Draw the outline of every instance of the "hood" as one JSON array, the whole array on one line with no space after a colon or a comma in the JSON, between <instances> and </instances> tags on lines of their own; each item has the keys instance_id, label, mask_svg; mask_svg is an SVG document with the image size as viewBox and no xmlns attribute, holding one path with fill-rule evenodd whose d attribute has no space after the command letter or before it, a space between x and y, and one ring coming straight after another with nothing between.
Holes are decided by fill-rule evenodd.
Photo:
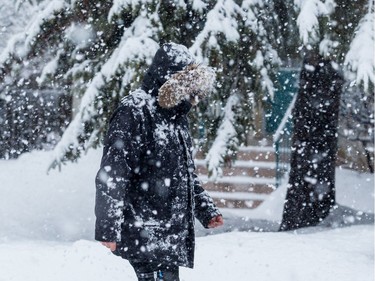
<instances>
[{"instance_id":1,"label":"hood","mask_svg":"<svg viewBox=\"0 0 375 281\"><path fill-rule=\"evenodd\" d=\"M212 91L215 78L215 71L210 67L196 64L193 57L185 46L173 43L169 43L163 45L156 53L151 65L146 73L142 83L142 89L146 92L157 98L159 106L165 109L172 110L178 112L185 113L190 110L191 106L196 104L198 101L206 96Z\"/></svg>"},{"instance_id":2,"label":"hood","mask_svg":"<svg viewBox=\"0 0 375 281\"><path fill-rule=\"evenodd\" d=\"M154 57L151 65L147 71L143 80L142 85L142 89L148 93L156 97L158 94L159 89L171 76L177 72L183 70L187 66L194 63L194 59L185 46L173 43L167 43L162 46L156 53Z\"/></svg>"}]
</instances>

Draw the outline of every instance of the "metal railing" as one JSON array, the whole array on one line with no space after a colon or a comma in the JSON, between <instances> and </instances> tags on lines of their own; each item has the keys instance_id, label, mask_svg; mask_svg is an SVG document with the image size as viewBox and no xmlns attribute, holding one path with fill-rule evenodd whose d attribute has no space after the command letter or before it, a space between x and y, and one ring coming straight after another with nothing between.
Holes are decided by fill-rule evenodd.
<instances>
[{"instance_id":1,"label":"metal railing","mask_svg":"<svg viewBox=\"0 0 375 281\"><path fill-rule=\"evenodd\" d=\"M277 189L282 183L285 174L289 173L290 167L291 148L292 142L293 124L292 115L292 111L298 94L296 94L290 104L284 116L273 137L274 141L274 145L276 158L276 180L275 185Z\"/></svg>"}]
</instances>

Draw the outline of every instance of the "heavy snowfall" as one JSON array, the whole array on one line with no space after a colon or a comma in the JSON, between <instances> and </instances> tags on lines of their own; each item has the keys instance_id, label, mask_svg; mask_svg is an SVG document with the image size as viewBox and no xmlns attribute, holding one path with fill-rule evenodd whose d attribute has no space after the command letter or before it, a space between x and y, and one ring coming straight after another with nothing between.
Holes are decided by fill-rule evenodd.
<instances>
[{"instance_id":1,"label":"heavy snowfall","mask_svg":"<svg viewBox=\"0 0 375 281\"><path fill-rule=\"evenodd\" d=\"M225 172L227 166L251 168L256 172L254 177L240 177L238 184L253 184L250 192L224 192L226 188L210 191L217 197L246 201L250 197L264 200L257 208L237 208L221 207L225 226L212 230L204 229L196 219L196 249L194 269L180 268L181 281L233 281L374 281L374 86L375 78L374 41L374 0L328 0L194 0L190 1L122 0L105 1L69 0L0 0L0 281L136 281L136 275L127 261L116 256L94 239L95 225L95 177L99 169L105 135L111 115L122 99L139 87L145 72L158 48L167 41L185 45L199 64L215 68L216 80L212 93L191 112L191 132L196 150L204 151L204 156L196 161L208 172L200 178L211 183L230 180L232 175ZM308 208L314 195L321 199L329 193L324 218L314 217L315 221L304 220L310 226L287 231L279 231L286 213L299 223L297 213ZM256 146L260 155L264 145L280 156L286 151L298 156L297 166L279 159L271 162L234 161L241 148ZM261 168L287 166L284 176L272 175L269 194L253 194L253 185L270 181L257 175ZM312 191L301 198L293 198L292 185L299 186L298 179ZM335 178L318 180L319 172ZM292 122L299 125L300 136L292 128ZM315 135L307 135L319 128L323 130ZM322 158L329 158L326 165L320 165ZM289 212L283 212L288 200ZM312 160L305 157L309 152L313 155ZM291 149L292 135L295 142Z\"/></svg>"}]
</instances>

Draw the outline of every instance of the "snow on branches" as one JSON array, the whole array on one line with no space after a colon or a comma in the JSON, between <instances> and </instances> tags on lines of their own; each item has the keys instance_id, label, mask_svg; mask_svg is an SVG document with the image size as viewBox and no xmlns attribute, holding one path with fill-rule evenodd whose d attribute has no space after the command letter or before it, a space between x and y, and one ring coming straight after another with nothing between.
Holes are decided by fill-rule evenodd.
<instances>
[{"instance_id":1,"label":"snow on branches","mask_svg":"<svg viewBox=\"0 0 375 281\"><path fill-rule=\"evenodd\" d=\"M237 132L235 128L236 120L236 115L235 111L239 106L240 100L239 96L235 94L229 97L223 111L223 116L221 124L217 130L217 134L215 140L208 153L205 159L211 179L214 180L218 177L222 176L222 170L220 166L224 163L224 158L227 153L228 147L237 148L238 145Z\"/></svg>"},{"instance_id":2,"label":"snow on branches","mask_svg":"<svg viewBox=\"0 0 375 281\"><path fill-rule=\"evenodd\" d=\"M367 5L368 9L366 14L366 4L359 4L354 1L345 4L341 3L337 3L333 0L294 0L295 6L299 8L299 14L296 22L299 30L300 38L304 46L308 49L317 48L320 54L338 64L339 67L344 70L347 79L354 82L358 85L362 85L365 92L371 91L371 85L374 85L374 72L375 68L374 55L374 13L373 0L369 0ZM353 9L352 13L349 17L341 14L347 9Z\"/></svg>"},{"instance_id":3,"label":"snow on branches","mask_svg":"<svg viewBox=\"0 0 375 281\"><path fill-rule=\"evenodd\" d=\"M208 49L220 49L220 45L217 39L217 34L223 34L228 42L236 42L240 37L238 30L238 24L237 19L241 11L240 7L232 0L219 0L213 8L213 9L209 11L207 15L207 19L203 29L198 35L195 40L190 50L197 58L200 62L201 61L207 60L207 53L203 54L202 46L207 45Z\"/></svg>"},{"instance_id":4,"label":"snow on branches","mask_svg":"<svg viewBox=\"0 0 375 281\"><path fill-rule=\"evenodd\" d=\"M241 129L236 132L229 129L228 113L220 117L212 110L206 110L204 117L200 117L199 124L203 124L213 130L207 137L217 136L217 142L209 139L208 143L214 142L218 153L225 153L233 142L229 141L248 132L252 125L253 103L245 96L250 92L258 95L256 101L262 100L263 96L272 96L274 76L279 60L276 50L277 42L271 28L277 28L277 21L272 1L250 0L239 1L231 0L210 1L206 0L182 1L130 0L99 1L67 0L38 1L35 15L24 32L14 35L0 56L0 86L9 89L6 96L19 95L20 91L37 91L41 89L63 93L72 101L66 116L71 116L60 129L64 132L54 151L53 166L79 157L80 153L101 143L109 117L119 101L124 96L133 88L139 86L143 72L150 63L160 44L170 41L186 45L195 57L196 61L218 69L218 82L215 86L214 94L208 98L207 104L233 104L234 100L240 99L247 101L240 105ZM222 142L224 132L233 132L227 143L227 149L217 144Z\"/></svg>"},{"instance_id":5,"label":"snow on branches","mask_svg":"<svg viewBox=\"0 0 375 281\"><path fill-rule=\"evenodd\" d=\"M156 41L152 38L158 30L150 23L158 16L154 14L148 15L142 12L134 21L124 34L118 47L113 52L107 61L103 65L100 70L94 77L87 87L81 101L78 113L66 130L61 140L54 150L54 158L52 162L51 168L60 165L65 155L71 150L76 151L81 149L86 150L92 145L94 139L98 137L99 130L94 130L86 141L82 149L82 144L78 142L79 137L84 137L85 124L93 119L98 117L99 113L95 103L100 96L101 90L110 79L123 67L125 74L122 80L124 87L132 82L136 73L132 66L137 63L146 62L150 63L152 58L159 46ZM102 124L100 127L106 125Z\"/></svg>"},{"instance_id":6,"label":"snow on branches","mask_svg":"<svg viewBox=\"0 0 375 281\"><path fill-rule=\"evenodd\" d=\"M32 46L41 30L43 23L55 17L55 14L57 14L68 7L68 4L63 0L54 0L49 2L50 1L41 2L37 8L39 12L35 12L34 18L30 22L23 32L16 34L10 38L6 47L0 55L0 65L4 64L12 55L16 55L20 57L25 57L29 53Z\"/></svg>"},{"instance_id":7,"label":"snow on branches","mask_svg":"<svg viewBox=\"0 0 375 281\"><path fill-rule=\"evenodd\" d=\"M374 48L375 44L374 37L374 9L371 10L364 17L360 22L358 26L353 40L350 45L350 48L346 56L344 64L346 68L346 74L350 80L354 80L357 85L363 85L364 91L369 92L370 84L374 85L375 62L374 57Z\"/></svg>"},{"instance_id":8,"label":"snow on branches","mask_svg":"<svg viewBox=\"0 0 375 281\"><path fill-rule=\"evenodd\" d=\"M301 10L297 19L297 23L299 30L300 37L302 41L302 43L306 46L310 44L313 44L319 41L319 17L328 15L332 13L336 5L334 0L323 1L319 0L295 0L295 5Z\"/></svg>"},{"instance_id":9,"label":"snow on branches","mask_svg":"<svg viewBox=\"0 0 375 281\"><path fill-rule=\"evenodd\" d=\"M114 0L111 8L108 14L108 20L110 21L112 20L114 16L121 14L121 12L125 9L132 9L134 10L139 9L143 6L144 7L156 1L153 0Z\"/></svg>"}]
</instances>

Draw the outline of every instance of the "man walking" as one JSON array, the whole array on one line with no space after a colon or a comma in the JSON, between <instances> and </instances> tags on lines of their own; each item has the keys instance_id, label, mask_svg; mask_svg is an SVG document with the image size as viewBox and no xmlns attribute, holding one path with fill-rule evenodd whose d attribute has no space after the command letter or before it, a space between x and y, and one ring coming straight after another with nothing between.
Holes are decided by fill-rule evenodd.
<instances>
[{"instance_id":1,"label":"man walking","mask_svg":"<svg viewBox=\"0 0 375 281\"><path fill-rule=\"evenodd\" d=\"M101 242L115 254L129 260L134 269L139 280L145 281L154 280L157 273L159 280L179 281L179 266L192 268L194 264L194 216L208 229L224 224L222 216L211 198L203 188L194 171L195 167L192 157L192 144L189 132L187 114L193 105L212 91L214 80L214 73L211 68L196 64L185 46L170 43L162 46L157 52L143 80L142 87L124 98L112 117L105 142L101 166L96 178L96 186L97 190L95 207L96 221L95 239Z\"/></svg>"}]
</instances>

